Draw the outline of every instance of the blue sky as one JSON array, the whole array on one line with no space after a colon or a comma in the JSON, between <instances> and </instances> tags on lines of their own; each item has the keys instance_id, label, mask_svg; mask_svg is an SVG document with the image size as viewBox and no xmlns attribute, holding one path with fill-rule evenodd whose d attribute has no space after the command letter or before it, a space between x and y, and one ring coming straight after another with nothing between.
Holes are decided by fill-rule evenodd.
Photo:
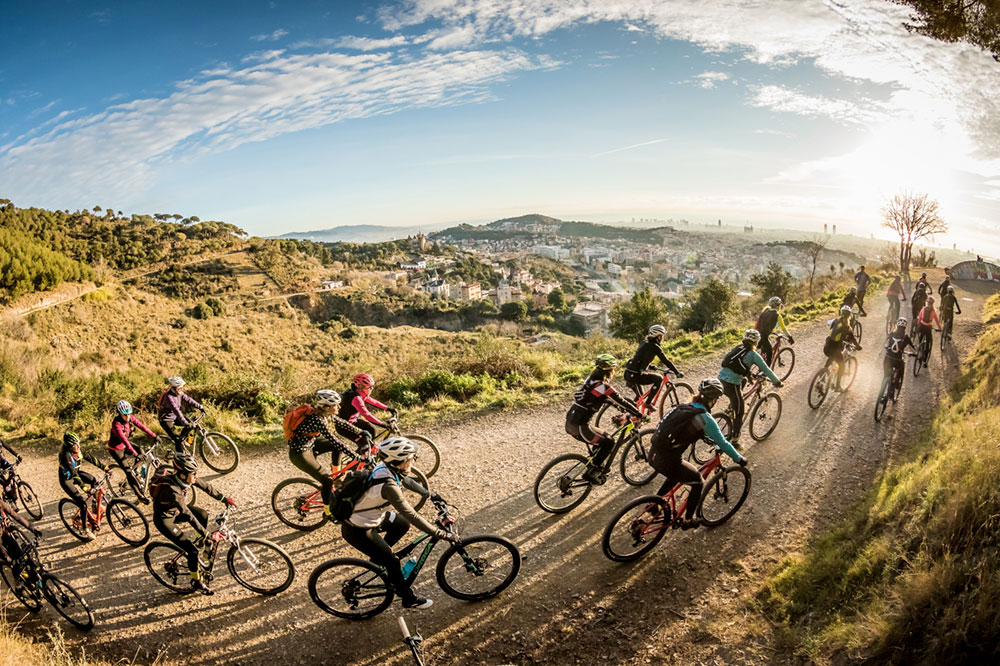
<instances>
[{"instance_id":1,"label":"blue sky","mask_svg":"<svg viewBox=\"0 0 1000 666\"><path fill-rule=\"evenodd\" d=\"M880 203L898 190L926 191L938 200L954 232L941 243L997 249L1000 202L1000 65L971 46L940 44L904 31L905 10L886 2L619 0L399 0L394 2L4 3L0 23L0 194L18 204L75 209L97 204L133 212L168 212L231 221L261 236L347 224L413 225L486 220L529 212L604 222L645 217L730 221L813 229L828 221L859 233L877 232Z\"/></svg>"}]
</instances>

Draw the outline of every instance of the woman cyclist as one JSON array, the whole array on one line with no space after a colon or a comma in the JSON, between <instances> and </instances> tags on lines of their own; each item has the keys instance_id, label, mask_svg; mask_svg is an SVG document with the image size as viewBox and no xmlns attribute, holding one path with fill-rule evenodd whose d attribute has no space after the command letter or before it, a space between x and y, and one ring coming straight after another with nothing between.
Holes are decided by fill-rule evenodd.
<instances>
[{"instance_id":1,"label":"woman cyclist","mask_svg":"<svg viewBox=\"0 0 1000 666\"><path fill-rule=\"evenodd\" d=\"M404 578L399 560L391 549L407 532L412 525L429 535L459 543L459 536L440 529L420 516L402 495L404 488L428 497L429 491L408 476L418 449L416 444L403 437L392 437L383 442L379 452L383 459L372 471L373 484L355 503L354 513L341 525L341 532L345 541L368 557L373 563L384 568L393 587L402 600L404 608L429 608L433 602L416 594Z\"/></svg>"},{"instance_id":2,"label":"woman cyclist","mask_svg":"<svg viewBox=\"0 0 1000 666\"><path fill-rule=\"evenodd\" d=\"M69 498L86 514L86 498L91 488L97 483L97 479L91 474L82 470L81 466L84 461L88 462L105 472L111 468L89 454L81 455L80 441L78 436L71 432L65 432L63 442L58 458L59 462L59 484ZM89 538L94 538L89 521L84 521L84 535Z\"/></svg>"},{"instance_id":3,"label":"woman cyclist","mask_svg":"<svg viewBox=\"0 0 1000 666\"><path fill-rule=\"evenodd\" d=\"M177 452L185 452L184 441L191 429L191 424L184 414L183 409L185 405L193 409L205 412L205 408L182 390L186 383L180 376L171 376L166 379L167 389L163 391L158 402L158 422L168 436L173 442ZM180 431L176 427L180 425Z\"/></svg>"},{"instance_id":4,"label":"woman cyclist","mask_svg":"<svg viewBox=\"0 0 1000 666\"><path fill-rule=\"evenodd\" d=\"M927 367L930 355L930 351L933 345L932 336L932 324L936 323L938 331L942 329L941 321L934 307L934 297L928 296L926 300L926 305L919 311L917 322L917 333L920 337L921 343L926 343L928 347L928 353L923 362L924 367Z\"/></svg>"},{"instance_id":5,"label":"woman cyclist","mask_svg":"<svg viewBox=\"0 0 1000 666\"><path fill-rule=\"evenodd\" d=\"M353 376L351 387L343 393L338 415L340 419L368 433L370 438L374 439L376 432L372 424L385 427L386 423L374 416L368 409L369 405L377 409L390 412L391 419L395 419L398 412L370 396L375 384L373 377L367 373L361 373ZM341 429L338 420L338 430L343 436L351 438L350 429Z\"/></svg>"},{"instance_id":6,"label":"woman cyclist","mask_svg":"<svg viewBox=\"0 0 1000 666\"><path fill-rule=\"evenodd\" d=\"M574 403L566 414L565 429L568 434L589 446L597 446L592 463L584 473L583 478L590 483L599 484L603 483L602 465L613 449L615 440L603 431L590 426L590 422L593 417L608 400L618 408L637 418L643 418L642 413L628 401L620 397L617 391L609 383L619 362L610 354L600 354L595 361L595 368L574 396Z\"/></svg>"},{"instance_id":7,"label":"woman cyclist","mask_svg":"<svg viewBox=\"0 0 1000 666\"><path fill-rule=\"evenodd\" d=\"M790 344L794 344L794 340L789 332L784 318L780 311L783 304L782 298L774 296L769 299L768 304L758 316L754 327L761 335L759 346L760 354L769 367L773 361L773 347L770 340L770 336L776 327L786 336Z\"/></svg>"},{"instance_id":8,"label":"woman cyclist","mask_svg":"<svg viewBox=\"0 0 1000 666\"><path fill-rule=\"evenodd\" d=\"M824 342L823 354L827 357L826 366L836 362L838 366L836 385L836 390L840 390L842 378L846 368L843 353L844 345L849 342L861 351L861 346L851 330L851 318L854 310L848 305L841 306L839 317L830 322L830 332Z\"/></svg>"},{"instance_id":9,"label":"woman cyclist","mask_svg":"<svg viewBox=\"0 0 1000 666\"><path fill-rule=\"evenodd\" d=\"M140 429L156 443L157 435L134 416L132 405L123 399L116 404L116 415L112 423L108 446L109 454L122 468L133 491L142 503L148 504L149 500L142 491L141 485L134 475L131 464L127 464L125 458L126 454L133 459L138 457L138 453L129 440L134 427Z\"/></svg>"},{"instance_id":10,"label":"woman cyclist","mask_svg":"<svg viewBox=\"0 0 1000 666\"><path fill-rule=\"evenodd\" d=\"M897 384L901 386L905 372L905 366L903 355L907 347L915 349L911 338L907 333L906 328L908 323L906 319L902 317L897 320L895 329L887 338L885 345L885 355L883 361L884 378L892 378L893 372L898 373L898 380Z\"/></svg>"},{"instance_id":11,"label":"woman cyclist","mask_svg":"<svg viewBox=\"0 0 1000 666\"><path fill-rule=\"evenodd\" d=\"M915 332L919 313L926 304L929 293L929 288L926 283L918 282L915 286L911 301L911 311L914 329L911 333Z\"/></svg>"},{"instance_id":12,"label":"woman cyclist","mask_svg":"<svg viewBox=\"0 0 1000 666\"><path fill-rule=\"evenodd\" d=\"M725 394L729 401L734 417L732 436L734 442L738 441L742 427L745 409L745 403L742 392L742 386L750 377L752 367L756 367L778 388L784 385L771 370L769 366L755 349L761 338L760 332L755 329L747 329L741 342L724 357L718 378L722 383Z\"/></svg>"},{"instance_id":13,"label":"woman cyclist","mask_svg":"<svg viewBox=\"0 0 1000 666\"><path fill-rule=\"evenodd\" d=\"M904 301L908 300L902 282L902 275L896 274L888 288L887 293L887 299L889 303L889 307L891 312L898 316L900 311L900 300Z\"/></svg>"},{"instance_id":14,"label":"woman cyclist","mask_svg":"<svg viewBox=\"0 0 1000 666\"><path fill-rule=\"evenodd\" d=\"M647 337L643 340L630 360L625 364L624 377L627 386L633 389L636 401L643 394L646 385L659 385L662 380L659 374L645 372L652 362L657 359L671 372L679 378L684 376L665 355L660 345L666 333L666 328L658 323L649 327Z\"/></svg>"}]
</instances>

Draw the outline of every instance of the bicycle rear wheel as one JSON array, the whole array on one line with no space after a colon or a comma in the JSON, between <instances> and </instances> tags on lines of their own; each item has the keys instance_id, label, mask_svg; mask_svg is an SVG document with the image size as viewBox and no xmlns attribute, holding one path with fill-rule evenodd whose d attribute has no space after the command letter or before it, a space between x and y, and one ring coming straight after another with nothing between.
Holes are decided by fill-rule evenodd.
<instances>
[{"instance_id":1,"label":"bicycle rear wheel","mask_svg":"<svg viewBox=\"0 0 1000 666\"><path fill-rule=\"evenodd\" d=\"M36 613L40 611L42 603L42 599L37 579L34 586L19 575L16 574L12 566L7 564L2 564L0 567L0 575L6 585L20 602L31 612Z\"/></svg>"},{"instance_id":2,"label":"bicycle rear wheel","mask_svg":"<svg viewBox=\"0 0 1000 666\"><path fill-rule=\"evenodd\" d=\"M149 537L149 527L148 520L133 502L122 499L113 499L107 506L105 515L113 533L130 546L138 546L146 543Z\"/></svg>"},{"instance_id":3,"label":"bicycle rear wheel","mask_svg":"<svg viewBox=\"0 0 1000 666\"><path fill-rule=\"evenodd\" d=\"M718 526L725 522L741 508L749 492L751 485L751 478L749 470L742 466L732 465L721 469L715 473L706 486L698 510L704 524L708 526Z\"/></svg>"},{"instance_id":4,"label":"bicycle rear wheel","mask_svg":"<svg viewBox=\"0 0 1000 666\"><path fill-rule=\"evenodd\" d=\"M446 593L453 597L468 601L478 601L493 597L508 587L518 575L521 563L520 553L515 545L502 537L486 535L463 538L459 544L453 545L441 556L436 568L437 582Z\"/></svg>"},{"instance_id":5,"label":"bicycle rear wheel","mask_svg":"<svg viewBox=\"0 0 1000 666\"><path fill-rule=\"evenodd\" d=\"M359 620L372 617L386 610L392 602L395 593L383 569L368 561L355 558L338 558L321 563L311 574L308 581L309 594L315 604L323 611L338 617L351 620Z\"/></svg>"},{"instance_id":6,"label":"bicycle rear wheel","mask_svg":"<svg viewBox=\"0 0 1000 666\"><path fill-rule=\"evenodd\" d=\"M144 561L148 571L158 583L176 592L182 593L191 592L190 579L190 573L188 569L184 552L177 546L172 543L162 542L150 542L144 550Z\"/></svg>"},{"instance_id":7,"label":"bicycle rear wheel","mask_svg":"<svg viewBox=\"0 0 1000 666\"><path fill-rule=\"evenodd\" d=\"M587 458L579 454L572 453L558 456L545 465L536 478L534 486L534 498L539 507L548 512L558 514L567 512L583 502L592 489L592 484L581 478L587 468Z\"/></svg>"},{"instance_id":8,"label":"bicycle rear wheel","mask_svg":"<svg viewBox=\"0 0 1000 666\"><path fill-rule=\"evenodd\" d=\"M52 574L44 573L41 579L42 593L59 614L72 624L82 631L88 631L94 627L94 616L88 604L78 592L69 584Z\"/></svg>"},{"instance_id":9,"label":"bicycle rear wheel","mask_svg":"<svg viewBox=\"0 0 1000 666\"><path fill-rule=\"evenodd\" d=\"M123 496L131 492L125 468L118 464L113 464L110 469L110 477L108 483L109 489L114 496Z\"/></svg>"},{"instance_id":10,"label":"bicycle rear wheel","mask_svg":"<svg viewBox=\"0 0 1000 666\"><path fill-rule=\"evenodd\" d=\"M875 422L880 422L885 411L889 400L891 381L889 377L885 377L882 382L880 392L875 404L874 417Z\"/></svg>"},{"instance_id":11,"label":"bicycle rear wheel","mask_svg":"<svg viewBox=\"0 0 1000 666\"><path fill-rule=\"evenodd\" d=\"M795 363L795 353L793 348L789 346L785 346L779 351L774 360L772 370L775 374L782 382L787 379L794 367Z\"/></svg>"},{"instance_id":12,"label":"bicycle rear wheel","mask_svg":"<svg viewBox=\"0 0 1000 666\"><path fill-rule=\"evenodd\" d=\"M282 523L294 529L305 531L312 531L322 526L325 521L324 510L320 485L312 479L302 478L285 479L277 485L272 493L271 500L272 510Z\"/></svg>"},{"instance_id":13,"label":"bicycle rear wheel","mask_svg":"<svg viewBox=\"0 0 1000 666\"><path fill-rule=\"evenodd\" d=\"M17 495L26 512L35 520L41 519L43 514L43 510L39 499L29 484L23 481L19 481L17 485Z\"/></svg>"},{"instance_id":14,"label":"bicycle rear wheel","mask_svg":"<svg viewBox=\"0 0 1000 666\"><path fill-rule=\"evenodd\" d=\"M819 370L814 376L810 383L807 399L810 408L815 409L819 408L825 399L829 391L830 374L825 366Z\"/></svg>"},{"instance_id":15,"label":"bicycle rear wheel","mask_svg":"<svg viewBox=\"0 0 1000 666\"><path fill-rule=\"evenodd\" d=\"M756 403L749 416L749 432L754 441L762 441L772 434L780 419L782 411L782 402L780 396L775 393L769 393Z\"/></svg>"},{"instance_id":16,"label":"bicycle rear wheel","mask_svg":"<svg viewBox=\"0 0 1000 666\"><path fill-rule=\"evenodd\" d=\"M657 473L648 463L652 435L656 432L656 428L647 428L637 433L622 450L620 461L620 471L623 478L628 484L635 486L643 486L650 482Z\"/></svg>"},{"instance_id":17,"label":"bicycle rear wheel","mask_svg":"<svg viewBox=\"0 0 1000 666\"><path fill-rule=\"evenodd\" d=\"M694 394L693 388L688 384L684 382L671 382L662 391L658 399L657 410L658 419L662 420L666 413L679 404L690 401Z\"/></svg>"},{"instance_id":18,"label":"bicycle rear wheel","mask_svg":"<svg viewBox=\"0 0 1000 666\"><path fill-rule=\"evenodd\" d=\"M428 438L420 435L410 434L401 435L419 445L418 455L421 462L421 468L427 470L423 472L427 479L433 477L439 469L441 461L441 457L440 452L436 444ZM429 467L425 461L431 461Z\"/></svg>"},{"instance_id":19,"label":"bicycle rear wheel","mask_svg":"<svg viewBox=\"0 0 1000 666\"><path fill-rule=\"evenodd\" d=\"M227 569L239 584L253 592L264 595L275 595L287 589L295 578L295 567L289 555L278 545L268 540L251 538L241 539L239 547L232 546L227 555Z\"/></svg>"},{"instance_id":20,"label":"bicycle rear wheel","mask_svg":"<svg viewBox=\"0 0 1000 666\"><path fill-rule=\"evenodd\" d=\"M428 496L417 493L404 487L402 490L403 496L407 499L414 509L418 511L423 507L427 500ZM415 467L411 467L409 475L414 480L429 491L431 486L426 476L422 471Z\"/></svg>"},{"instance_id":21,"label":"bicycle rear wheel","mask_svg":"<svg viewBox=\"0 0 1000 666\"><path fill-rule=\"evenodd\" d=\"M93 540L94 536L86 533L85 517L81 516L81 512L80 507L68 498L62 498L58 505L58 511L62 522L72 536L82 541L88 541Z\"/></svg>"},{"instance_id":22,"label":"bicycle rear wheel","mask_svg":"<svg viewBox=\"0 0 1000 666\"><path fill-rule=\"evenodd\" d=\"M231 438L220 432L208 432L198 443L198 453L210 469L221 474L229 474L237 468L240 460L240 454L238 448Z\"/></svg>"},{"instance_id":23,"label":"bicycle rear wheel","mask_svg":"<svg viewBox=\"0 0 1000 666\"><path fill-rule=\"evenodd\" d=\"M694 441L688 450L688 459L699 466L709 461L715 454L715 444L704 436ZM712 415L716 421L722 434L727 440L731 438L733 426L731 417L726 413L720 412Z\"/></svg>"},{"instance_id":24,"label":"bicycle rear wheel","mask_svg":"<svg viewBox=\"0 0 1000 666\"><path fill-rule=\"evenodd\" d=\"M602 549L606 557L617 562L624 562L636 560L658 544L671 524L673 516L667 500L656 494L637 498L624 506L607 524L602 535Z\"/></svg>"},{"instance_id":25,"label":"bicycle rear wheel","mask_svg":"<svg viewBox=\"0 0 1000 666\"><path fill-rule=\"evenodd\" d=\"M923 368L923 361L922 361L925 343L921 342L916 355L913 358L913 372L914 376L918 376Z\"/></svg>"},{"instance_id":26,"label":"bicycle rear wheel","mask_svg":"<svg viewBox=\"0 0 1000 666\"><path fill-rule=\"evenodd\" d=\"M850 355L845 362L846 366L842 383L841 390L845 392L852 386L857 374L858 368L858 362L856 357Z\"/></svg>"}]
</instances>

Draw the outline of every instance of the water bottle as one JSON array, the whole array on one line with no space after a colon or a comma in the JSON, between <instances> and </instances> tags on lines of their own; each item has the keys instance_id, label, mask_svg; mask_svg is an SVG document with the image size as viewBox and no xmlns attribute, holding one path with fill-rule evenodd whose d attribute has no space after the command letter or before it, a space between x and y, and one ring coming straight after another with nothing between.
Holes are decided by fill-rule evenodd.
<instances>
[{"instance_id":1,"label":"water bottle","mask_svg":"<svg viewBox=\"0 0 1000 666\"><path fill-rule=\"evenodd\" d=\"M142 464L140 468L140 477L145 478L147 470L147 466L146 464Z\"/></svg>"},{"instance_id":2,"label":"water bottle","mask_svg":"<svg viewBox=\"0 0 1000 666\"><path fill-rule=\"evenodd\" d=\"M417 563L417 559L416 555L413 555L405 561L402 567L402 574L404 578L408 577L415 567Z\"/></svg>"}]
</instances>

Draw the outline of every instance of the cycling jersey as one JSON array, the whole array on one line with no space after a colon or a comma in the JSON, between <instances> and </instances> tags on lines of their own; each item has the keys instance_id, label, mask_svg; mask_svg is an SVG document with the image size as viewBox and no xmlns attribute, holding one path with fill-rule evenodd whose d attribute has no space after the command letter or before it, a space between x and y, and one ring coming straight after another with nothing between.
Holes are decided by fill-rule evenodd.
<instances>
[{"instance_id":1,"label":"cycling jersey","mask_svg":"<svg viewBox=\"0 0 1000 666\"><path fill-rule=\"evenodd\" d=\"M155 440L157 436L147 427L140 421L132 415L117 415L113 420L111 432L108 444L109 451L125 451L131 455L139 455L130 442L130 436L133 430L133 426L138 428L151 438Z\"/></svg>"},{"instance_id":2,"label":"cycling jersey","mask_svg":"<svg viewBox=\"0 0 1000 666\"><path fill-rule=\"evenodd\" d=\"M80 468L83 462L86 461L100 468L105 467L99 460L89 454L83 454L80 458L74 455L71 448L65 446L60 450L59 457L59 476L60 482L72 482L78 485L84 485L83 481L80 477Z\"/></svg>"},{"instance_id":3,"label":"cycling jersey","mask_svg":"<svg viewBox=\"0 0 1000 666\"><path fill-rule=\"evenodd\" d=\"M932 323L936 323L939 329L941 326L941 322L936 311L934 310L932 306L925 306L920 311L918 318L918 323L922 326L930 327Z\"/></svg>"},{"instance_id":4,"label":"cycling jersey","mask_svg":"<svg viewBox=\"0 0 1000 666\"><path fill-rule=\"evenodd\" d=\"M0 470L5 470L13 467L13 464L8 461L4 455L3 450L5 449L11 453L15 458L20 459L20 455L5 442L0 439Z\"/></svg>"},{"instance_id":5,"label":"cycling jersey","mask_svg":"<svg viewBox=\"0 0 1000 666\"><path fill-rule=\"evenodd\" d=\"M604 379L600 379L588 377L582 386L574 395L574 406L579 408L590 415L596 413L612 396L616 396L616 390Z\"/></svg>"},{"instance_id":6,"label":"cycling jersey","mask_svg":"<svg viewBox=\"0 0 1000 666\"><path fill-rule=\"evenodd\" d=\"M378 425L385 425L383 421L374 416L369 410L367 404L381 410L389 410L388 406L369 396L362 396L353 386L342 394L342 399L338 414L339 418L348 421L352 423L358 420L359 416L371 423Z\"/></svg>"},{"instance_id":7,"label":"cycling jersey","mask_svg":"<svg viewBox=\"0 0 1000 666\"><path fill-rule=\"evenodd\" d=\"M766 306L758 316L755 326L756 330L761 333L762 340L767 338L774 330L776 325L784 335L788 336L789 334L783 314L776 309Z\"/></svg>"},{"instance_id":8,"label":"cycling jersey","mask_svg":"<svg viewBox=\"0 0 1000 666\"><path fill-rule=\"evenodd\" d=\"M953 315L953 310L957 310L958 314L961 314L961 310L958 305L957 298L954 294L945 293L941 300L940 310L942 317L949 315Z\"/></svg>"},{"instance_id":9,"label":"cycling jersey","mask_svg":"<svg viewBox=\"0 0 1000 666\"><path fill-rule=\"evenodd\" d=\"M317 413L306 415L296 428L293 437L288 443L291 452L300 452L313 448L316 439L321 436L336 449L354 459L358 458L329 428L326 421ZM337 426L347 428L357 433L357 437L361 438L361 431L350 423L334 415L333 420Z\"/></svg>"},{"instance_id":10,"label":"cycling jersey","mask_svg":"<svg viewBox=\"0 0 1000 666\"><path fill-rule=\"evenodd\" d=\"M900 279L897 276L890 285L887 291L887 296L897 298L901 295L903 299L907 299L903 285Z\"/></svg>"},{"instance_id":11,"label":"cycling jersey","mask_svg":"<svg viewBox=\"0 0 1000 666\"><path fill-rule=\"evenodd\" d=\"M705 435L731 458L738 462L743 458L721 432L717 422L705 406L696 402L676 406L671 412L686 411L694 412L690 419L683 423L677 431L671 432L671 413L667 414L659 425L650 442L650 462L657 458L677 452L682 453L691 444Z\"/></svg>"},{"instance_id":12,"label":"cycling jersey","mask_svg":"<svg viewBox=\"0 0 1000 666\"><path fill-rule=\"evenodd\" d=\"M939 286L937 290L938 294L943 297L947 294L948 287L950 286L950 277L946 276L942 283Z\"/></svg>"},{"instance_id":13,"label":"cycling jersey","mask_svg":"<svg viewBox=\"0 0 1000 666\"><path fill-rule=\"evenodd\" d=\"M718 378L722 381L730 384L741 385L746 377L750 375L751 366L755 366L771 381L776 383L779 381L762 357L755 351L741 343L727 354L723 362L723 366L719 373Z\"/></svg>"},{"instance_id":14,"label":"cycling jersey","mask_svg":"<svg viewBox=\"0 0 1000 666\"><path fill-rule=\"evenodd\" d=\"M846 306L853 307L857 304L858 300L857 295L853 293L849 292L844 296L841 307Z\"/></svg>"},{"instance_id":15,"label":"cycling jersey","mask_svg":"<svg viewBox=\"0 0 1000 666\"><path fill-rule=\"evenodd\" d=\"M655 340L647 337L639 346L633 356L625 365L625 369L633 372L640 373L647 369L654 359L659 359L662 364L672 373L677 374L678 371L674 364L666 357L659 343Z\"/></svg>"},{"instance_id":16,"label":"cycling jersey","mask_svg":"<svg viewBox=\"0 0 1000 666\"><path fill-rule=\"evenodd\" d=\"M902 361L903 354L907 347L915 348L911 338L906 332L905 327L897 327L888 337L884 346L886 359Z\"/></svg>"},{"instance_id":17,"label":"cycling jersey","mask_svg":"<svg viewBox=\"0 0 1000 666\"><path fill-rule=\"evenodd\" d=\"M827 340L841 345L847 341L857 346L858 342L855 337L852 330L850 321L845 321L840 318L836 318L831 324Z\"/></svg>"},{"instance_id":18,"label":"cycling jersey","mask_svg":"<svg viewBox=\"0 0 1000 666\"><path fill-rule=\"evenodd\" d=\"M375 466L372 472L372 478L383 482L371 485L356 503L354 512L346 522L355 527L370 529L378 526L385 517L390 507L404 517L408 522L427 534L436 535L440 530L417 513L402 494L402 489L406 488L424 496L429 496L429 492L415 480L398 472L383 462Z\"/></svg>"},{"instance_id":19,"label":"cycling jersey","mask_svg":"<svg viewBox=\"0 0 1000 666\"><path fill-rule=\"evenodd\" d=\"M161 521L167 520L179 523L188 522L195 526L200 525L190 508L189 492L192 487L197 487L210 496L220 502L224 500L224 495L218 491L210 484L197 479L193 484L186 484L181 481L177 473L168 473L156 476L151 485L150 494L153 499L153 508L154 520ZM203 527L197 531L204 531Z\"/></svg>"},{"instance_id":20,"label":"cycling jersey","mask_svg":"<svg viewBox=\"0 0 1000 666\"><path fill-rule=\"evenodd\" d=\"M165 422L171 424L178 423L182 426L189 426L190 423L183 413L182 408L185 405L196 410L203 410L203 406L184 392L179 392L175 395L172 391L168 390L161 395L158 404L158 419L161 424Z\"/></svg>"}]
</instances>

